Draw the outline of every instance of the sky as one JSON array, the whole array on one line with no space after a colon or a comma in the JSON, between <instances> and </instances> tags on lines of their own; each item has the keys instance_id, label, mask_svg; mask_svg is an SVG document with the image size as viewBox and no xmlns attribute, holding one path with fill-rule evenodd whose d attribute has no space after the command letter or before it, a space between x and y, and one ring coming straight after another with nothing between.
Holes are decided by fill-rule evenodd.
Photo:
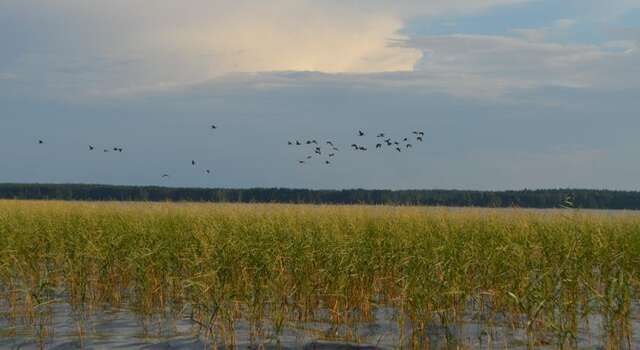
<instances>
[{"instance_id":1,"label":"sky","mask_svg":"<svg viewBox=\"0 0 640 350\"><path fill-rule=\"evenodd\" d=\"M458 189L495 190L533 188L582 188L640 190L640 14L640 0L364 0L108 0L3 0L0 9L0 182L83 183L209 187L276 187L330 189L357 188L400 189ZM305 160L314 147L287 145L288 140L332 140L340 150L327 166L324 161L329 151L323 144L323 156ZM414 147L398 152L391 148L375 149L378 132L398 140L408 136ZM366 145L369 151L350 151L351 143ZM423 143L415 140L415 130L425 131ZM120 146L124 152L102 152Z\"/></svg>"}]
</instances>

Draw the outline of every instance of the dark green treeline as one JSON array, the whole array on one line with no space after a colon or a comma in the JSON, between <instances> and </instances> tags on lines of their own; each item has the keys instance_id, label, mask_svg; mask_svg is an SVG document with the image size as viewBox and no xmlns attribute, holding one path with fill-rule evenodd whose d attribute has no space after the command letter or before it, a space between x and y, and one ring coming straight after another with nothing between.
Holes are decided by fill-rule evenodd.
<instances>
[{"instance_id":1,"label":"dark green treeline","mask_svg":"<svg viewBox=\"0 0 640 350\"><path fill-rule=\"evenodd\" d=\"M274 188L227 189L150 187L72 184L0 184L0 199L46 199L100 201L177 201L210 202L304 203L315 204L378 204L401 205L456 206L550 208L566 206L578 208L603 209L640 209L640 191L623 191L566 189L503 191L431 190L368 190L362 189L340 190L318 190Z\"/></svg>"}]
</instances>

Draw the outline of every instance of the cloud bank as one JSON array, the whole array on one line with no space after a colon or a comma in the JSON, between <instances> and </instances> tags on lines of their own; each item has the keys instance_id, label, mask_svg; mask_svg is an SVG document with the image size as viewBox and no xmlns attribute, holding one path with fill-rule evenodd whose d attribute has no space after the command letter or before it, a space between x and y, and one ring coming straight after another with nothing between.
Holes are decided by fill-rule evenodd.
<instances>
[{"instance_id":1,"label":"cloud bank","mask_svg":"<svg viewBox=\"0 0 640 350\"><path fill-rule=\"evenodd\" d=\"M558 43L552 39L564 36L578 21L570 18L560 18L543 28L516 28L504 35L480 35L472 33L456 33L436 36L408 37L401 32L411 18L467 15L489 10L501 5L513 5L527 2L523 0L469 0L387 1L285 0L263 1L193 0L186 2L158 0L151 3L143 0L63 0L52 2L33 0L9 0L0 6L0 39L7 47L0 54L0 80L12 90L32 94L78 96L124 94L180 87L213 79L227 82L238 73L262 73L266 81L260 87L275 86L310 77L305 75L285 78L275 72L318 72L333 75L321 77L339 84L349 81L355 84L398 85L468 96L502 96L514 89L537 88L541 86L635 88L640 80L637 39L614 40L601 44L580 44ZM615 0L616 14L637 5L637 1ZM264 73L276 76L265 78Z\"/></svg>"},{"instance_id":2,"label":"cloud bank","mask_svg":"<svg viewBox=\"0 0 640 350\"><path fill-rule=\"evenodd\" d=\"M276 0L272 1L246 0L197 0L185 1L159 0L151 2L142 0L63 0L52 2L33 0L9 0L2 3L0 19L7 26L0 38L10 46L0 57L0 65L31 83L41 82L53 89L75 89L79 91L100 93L111 90L133 90L197 82L236 72L307 71L329 73L371 73L412 71L422 55L421 50L398 43L409 39L400 33L407 19L417 16L432 16L444 14L466 14L484 10L500 5L518 3L525 0L453 0L401 1L393 2L374 0L365 2L347 1Z\"/></svg>"}]
</instances>

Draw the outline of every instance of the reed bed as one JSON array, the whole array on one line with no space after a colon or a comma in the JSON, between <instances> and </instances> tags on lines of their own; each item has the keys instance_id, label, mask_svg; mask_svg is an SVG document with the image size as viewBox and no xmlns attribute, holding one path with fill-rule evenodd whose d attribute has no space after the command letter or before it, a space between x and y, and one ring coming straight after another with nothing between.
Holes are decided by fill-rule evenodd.
<instances>
[{"instance_id":1,"label":"reed bed","mask_svg":"<svg viewBox=\"0 0 640 350\"><path fill-rule=\"evenodd\" d=\"M593 341L609 349L631 348L638 290L640 266L640 216L633 214L608 215L565 210L546 212L516 210L445 209L405 207L205 204L89 203L0 201L0 314L6 325L0 336L26 334L43 339L49 338L53 307L57 302L71 305L78 320L105 306L130 309L144 322L188 316L204 338L210 339L212 344L234 345L234 326L239 318L249 323L256 340L267 335L275 339L288 327L321 320L332 325L331 338L358 343L357 326L371 321L376 310L383 307L396 310L403 348L429 348L429 328L445 329L446 343L462 345L449 330L471 320L487 328L488 338L498 322L527 334L525 347L577 348L579 328L596 316L601 320Z\"/></svg>"}]
</instances>

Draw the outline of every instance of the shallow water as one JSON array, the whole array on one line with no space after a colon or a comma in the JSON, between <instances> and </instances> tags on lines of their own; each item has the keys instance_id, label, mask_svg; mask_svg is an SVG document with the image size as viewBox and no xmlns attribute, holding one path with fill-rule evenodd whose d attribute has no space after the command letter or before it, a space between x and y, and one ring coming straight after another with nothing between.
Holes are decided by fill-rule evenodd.
<instances>
[{"instance_id":1,"label":"shallow water","mask_svg":"<svg viewBox=\"0 0 640 350\"><path fill-rule=\"evenodd\" d=\"M9 335L10 329L6 319L0 317L0 349L81 349L212 349L212 339L206 336L206 332L185 313L176 320L158 318L144 322L132 312L122 309L105 308L91 312L89 317L79 320L66 303L51 305L52 318L48 320L50 328L42 337L34 336L33 330L13 329L20 335ZM354 325L350 330L345 327L333 328L326 322L310 322L287 325L278 337L274 333L267 321L262 326L264 333L257 337L245 320L236 320L233 345L227 344L227 348L339 349L392 349L403 345L409 348L413 345L410 326L399 328L398 315L392 308L379 308L375 313L375 319L372 323ZM430 349L526 349L526 333L521 329L513 329L505 319L492 319L493 326L473 320L469 315L462 324L446 327L436 324L427 327L423 334L415 335ZM578 347L582 349L599 349L604 347L600 317L594 316L589 319L588 327L584 321L577 336ZM538 349L554 349L554 339L548 336L539 344ZM636 334L630 341L631 349L640 349L640 338ZM638 333L640 322L633 320L632 327ZM217 348L226 348L222 341L216 341ZM635 302L632 314L636 314L640 309Z\"/></svg>"}]
</instances>

